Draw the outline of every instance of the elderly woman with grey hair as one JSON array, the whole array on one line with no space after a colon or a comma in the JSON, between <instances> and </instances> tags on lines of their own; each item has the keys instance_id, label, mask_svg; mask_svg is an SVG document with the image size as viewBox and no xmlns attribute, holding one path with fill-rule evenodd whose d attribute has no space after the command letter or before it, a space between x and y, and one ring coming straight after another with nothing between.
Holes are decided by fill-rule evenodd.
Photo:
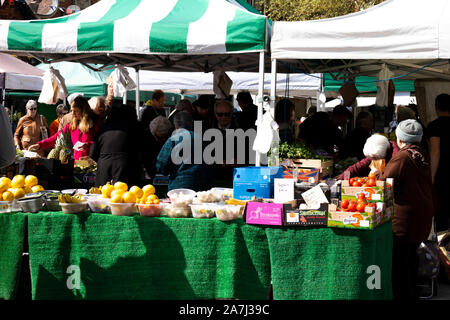
<instances>
[{"instance_id":1,"label":"elderly woman with grey hair","mask_svg":"<svg viewBox=\"0 0 450 320\"><path fill-rule=\"evenodd\" d=\"M162 116L158 116L150 122L149 129L150 133L146 133L147 136L145 144L145 148L143 148L143 163L146 173L146 179L153 179L155 175L156 171L156 163L157 157L162 147L166 141L171 135L173 128L172 124L167 118Z\"/></svg>"},{"instance_id":2,"label":"elderly woman with grey hair","mask_svg":"<svg viewBox=\"0 0 450 320\"><path fill-rule=\"evenodd\" d=\"M29 100L26 105L26 115L20 118L14 135L14 140L16 147L22 150L28 150L29 147L34 144L41 140L48 138L48 126L46 120L44 116L38 114L37 108L38 108L36 100ZM44 155L44 151L40 150L38 152L42 157Z\"/></svg>"}]
</instances>

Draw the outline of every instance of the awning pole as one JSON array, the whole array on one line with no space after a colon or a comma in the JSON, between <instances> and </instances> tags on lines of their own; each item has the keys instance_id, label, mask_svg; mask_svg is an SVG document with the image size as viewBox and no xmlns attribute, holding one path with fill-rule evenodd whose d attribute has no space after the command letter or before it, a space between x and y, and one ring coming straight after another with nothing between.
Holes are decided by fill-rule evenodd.
<instances>
[{"instance_id":1,"label":"awning pole","mask_svg":"<svg viewBox=\"0 0 450 320\"><path fill-rule=\"evenodd\" d=\"M264 100L263 102L264 86L264 52L260 52L259 67L259 76L258 97L258 105L257 122L258 126L259 126L262 120L263 112L263 106ZM260 166L261 160L261 153L258 151L256 151L255 160L255 166Z\"/></svg>"},{"instance_id":2,"label":"awning pole","mask_svg":"<svg viewBox=\"0 0 450 320\"><path fill-rule=\"evenodd\" d=\"M277 60L276 59L272 59L271 70L271 83L270 102L270 111L273 118L274 118L275 103L276 97L277 77L277 73L276 64Z\"/></svg>"},{"instance_id":3,"label":"awning pole","mask_svg":"<svg viewBox=\"0 0 450 320\"><path fill-rule=\"evenodd\" d=\"M140 105L140 83L139 74L139 70L140 69L136 68L136 88L136 108L137 116L138 120L140 120L139 116L140 112L139 113Z\"/></svg>"}]
</instances>

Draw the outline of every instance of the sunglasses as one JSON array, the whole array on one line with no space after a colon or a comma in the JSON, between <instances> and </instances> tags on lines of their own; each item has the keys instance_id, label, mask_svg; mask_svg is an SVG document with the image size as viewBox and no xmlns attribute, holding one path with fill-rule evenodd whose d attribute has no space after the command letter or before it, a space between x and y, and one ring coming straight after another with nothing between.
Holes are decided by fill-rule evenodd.
<instances>
[{"instance_id":1,"label":"sunglasses","mask_svg":"<svg viewBox=\"0 0 450 320\"><path fill-rule=\"evenodd\" d=\"M216 115L219 117L227 117L231 116L231 112L219 113L221 112L216 112Z\"/></svg>"},{"instance_id":2,"label":"sunglasses","mask_svg":"<svg viewBox=\"0 0 450 320\"><path fill-rule=\"evenodd\" d=\"M37 110L37 108L30 108L27 110Z\"/></svg>"}]
</instances>

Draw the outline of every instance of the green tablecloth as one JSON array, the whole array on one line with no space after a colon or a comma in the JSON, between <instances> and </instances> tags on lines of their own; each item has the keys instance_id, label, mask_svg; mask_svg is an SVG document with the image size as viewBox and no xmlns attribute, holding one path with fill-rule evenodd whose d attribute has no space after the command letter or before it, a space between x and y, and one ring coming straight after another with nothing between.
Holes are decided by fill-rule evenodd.
<instances>
[{"instance_id":1,"label":"green tablecloth","mask_svg":"<svg viewBox=\"0 0 450 320\"><path fill-rule=\"evenodd\" d=\"M219 298L266 299L270 282L270 266L268 245L264 229L254 226L247 225L241 220L230 222L222 222L216 219L183 219L135 217L123 217L100 214L90 214L68 215L60 213L43 213L29 215L29 244L33 299L212 299ZM69 265L80 269L80 289L68 289L67 282L73 271L67 273Z\"/></svg>"},{"instance_id":2,"label":"green tablecloth","mask_svg":"<svg viewBox=\"0 0 450 320\"><path fill-rule=\"evenodd\" d=\"M26 214L20 213L2 213L0 216L0 299L12 299L15 297L21 266L25 232L26 226Z\"/></svg>"},{"instance_id":3,"label":"green tablecloth","mask_svg":"<svg viewBox=\"0 0 450 320\"><path fill-rule=\"evenodd\" d=\"M370 231L329 228L311 228L293 229L267 228L266 232L269 244L273 290L273 296L275 300L311 300L366 299L392 299L391 277L392 259L392 224L389 222ZM373 267L368 270L369 266L379 266L379 272ZM367 285L368 281L373 289L369 289ZM376 278L380 274L378 283Z\"/></svg>"}]
</instances>

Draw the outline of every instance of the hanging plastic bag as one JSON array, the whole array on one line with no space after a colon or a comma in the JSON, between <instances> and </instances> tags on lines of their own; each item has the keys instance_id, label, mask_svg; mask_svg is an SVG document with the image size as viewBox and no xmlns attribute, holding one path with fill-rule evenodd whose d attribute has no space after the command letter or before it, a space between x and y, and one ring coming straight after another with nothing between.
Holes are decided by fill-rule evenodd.
<instances>
[{"instance_id":1,"label":"hanging plastic bag","mask_svg":"<svg viewBox=\"0 0 450 320\"><path fill-rule=\"evenodd\" d=\"M257 133L254 142L253 146L253 150L259 152L263 154L267 154L271 147L273 142L277 140L277 138L279 142L278 129L278 124L274 120L270 112L266 111L263 116L262 120L257 126Z\"/></svg>"},{"instance_id":2,"label":"hanging plastic bag","mask_svg":"<svg viewBox=\"0 0 450 320\"><path fill-rule=\"evenodd\" d=\"M109 81L113 83L114 96L119 97L123 97L126 93L127 91L135 89L137 87L135 83L130 76L126 68L125 68L121 66L116 66L116 68L111 74L109 78L108 76Z\"/></svg>"},{"instance_id":3,"label":"hanging plastic bag","mask_svg":"<svg viewBox=\"0 0 450 320\"><path fill-rule=\"evenodd\" d=\"M38 102L48 104L56 104L60 100L64 101L68 94L64 79L59 72L59 71L51 67L44 73L43 77L43 86L39 97Z\"/></svg>"}]
</instances>

